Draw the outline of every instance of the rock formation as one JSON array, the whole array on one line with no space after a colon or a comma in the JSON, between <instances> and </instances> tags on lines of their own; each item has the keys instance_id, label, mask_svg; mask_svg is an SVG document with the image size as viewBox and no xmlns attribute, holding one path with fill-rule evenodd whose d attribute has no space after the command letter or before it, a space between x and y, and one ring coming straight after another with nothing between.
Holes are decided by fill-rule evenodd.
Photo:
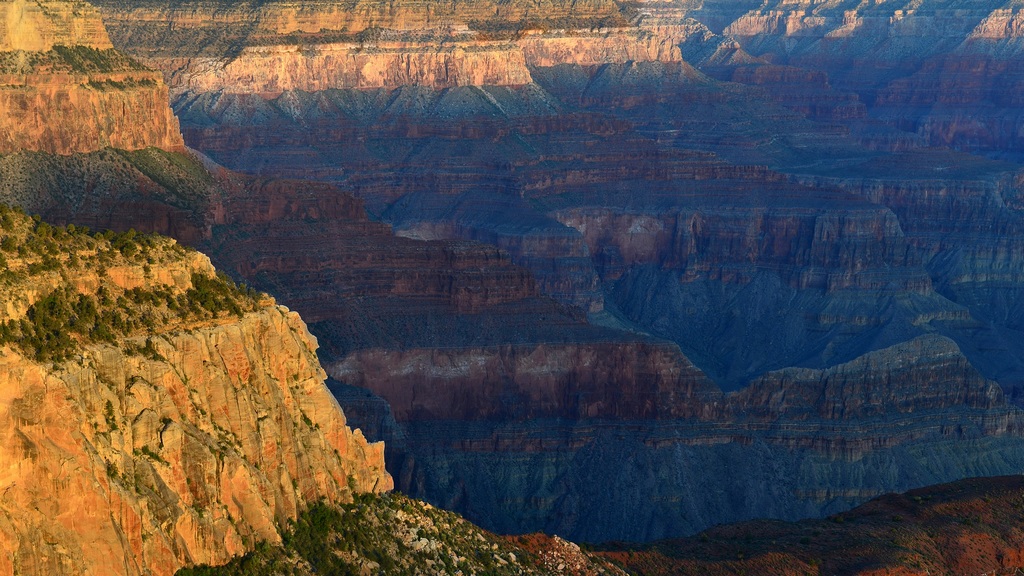
<instances>
[{"instance_id":1,"label":"rock formation","mask_svg":"<svg viewBox=\"0 0 1024 576\"><path fill-rule=\"evenodd\" d=\"M209 251L220 267L281 299L309 319L336 392L363 429L389 441L388 463L401 490L460 511L489 528L508 532L538 529L589 540L661 538L753 516L796 517L837 512L883 492L967 476L1024 471L1019 411L1011 406L1024 375L1019 327L1021 263L1018 166L1007 161L924 147L941 131L917 130L918 118L939 126L969 126L933 104L965 106L987 101L963 75L949 75L959 92L918 71L938 69L993 10L934 0L914 9L887 5L850 12L833 3L767 6L754 11L734 3L549 3L542 14L524 3L361 5L351 10L318 3L102 3L114 44L166 75L187 143L246 178L174 153L104 151L60 158L12 153L0 166L29 176L0 183L3 192L65 222L165 230ZM973 46L1007 42L1013 16L982 25ZM110 213L109 207L133 195L132 180L140 183L135 205L147 213ZM314 178L331 184L304 184L270 177Z\"/></svg>"},{"instance_id":2,"label":"rock formation","mask_svg":"<svg viewBox=\"0 0 1024 576\"><path fill-rule=\"evenodd\" d=\"M0 51L47 52L57 46L81 46L104 50L113 48L99 13L92 5L82 1L51 1L12 0L0 3L0 25Z\"/></svg>"},{"instance_id":3,"label":"rock formation","mask_svg":"<svg viewBox=\"0 0 1024 576\"><path fill-rule=\"evenodd\" d=\"M359 492L389 490L393 482L383 467L383 445L367 443L359 431L352 432L326 387L315 353L316 344L297 315L264 296L247 294L216 276L207 258L166 239L128 234L90 236L71 228L54 228L4 209L2 213L4 270L0 418L2 490L0 501L0 574L50 573L171 574L180 566L195 563L221 563L252 548L257 541L279 541L278 530L302 508L319 499L343 503Z\"/></svg>"},{"instance_id":4,"label":"rock formation","mask_svg":"<svg viewBox=\"0 0 1024 576\"><path fill-rule=\"evenodd\" d=\"M167 105L168 93L160 75L147 69L113 49L97 10L86 2L13 0L0 3L0 154L26 150L62 154L95 151L107 147L135 150L153 146L169 150L184 149L177 121Z\"/></svg>"},{"instance_id":5,"label":"rock formation","mask_svg":"<svg viewBox=\"0 0 1024 576\"><path fill-rule=\"evenodd\" d=\"M657 543L639 550L622 550L612 546L599 553L641 575L767 573L784 575L830 573L860 575L893 574L919 575L936 574L1012 573L1024 566L1024 545L1015 527L1020 523L1020 503L1024 487L1019 476L967 480L879 497L848 512L822 520L787 523L760 521L717 527L694 538Z\"/></svg>"},{"instance_id":6,"label":"rock formation","mask_svg":"<svg viewBox=\"0 0 1024 576\"><path fill-rule=\"evenodd\" d=\"M891 2L883 7L850 6L839 3L769 3L763 6L740 6L730 2L704 1L698 9L682 10L684 16L708 25L720 34L693 35L683 41L695 46L683 52L707 55L710 74L743 82L762 83L764 74L782 65L828 77L830 85L862 103L868 117L918 137L928 144L994 153L1011 151L1019 157L1020 104L1016 100L1021 73L1018 63L1020 50L1019 6L1014 2L995 1L977 3L937 0L918 3ZM722 59L715 63L713 46L736 44L746 53L761 60L762 73L738 75L734 65ZM772 96L806 108L808 89L780 85ZM668 12L680 20L679 9L665 11L654 5L652 12Z\"/></svg>"},{"instance_id":7,"label":"rock formation","mask_svg":"<svg viewBox=\"0 0 1024 576\"><path fill-rule=\"evenodd\" d=\"M401 490L434 499L441 505L467 511L480 522L498 531L537 530L595 542L618 538L645 540L672 533L690 533L716 523L748 518L754 514L793 519L841 511L862 500L896 489L965 476L988 475L1020 467L1021 411L1007 406L999 388L978 376L948 339L926 338L880 351L825 371L791 370L770 374L742 391L723 396L691 386L660 397L657 414L601 413L582 415L575 402L557 413L539 411L555 403L540 401L499 412L491 410L489 420L467 420L461 407L484 411L489 379L485 374L462 386L458 403L443 411L423 400L410 411L407 393L388 384L395 376L358 383L377 391L387 403L360 395L353 386L331 385L361 426L383 435L389 442L389 465ZM434 386L446 391L461 382L474 366L482 370L497 362L455 363L461 357L448 354L440 364L435 353L434 365L447 368L446 382ZM392 356L393 374L425 365L424 355ZM600 396L586 389L567 396L579 401ZM501 392L514 402L516 390ZM514 374L492 376L495 383ZM515 382L532 382L520 375ZM808 406L806 398L820 399Z\"/></svg>"}]
</instances>

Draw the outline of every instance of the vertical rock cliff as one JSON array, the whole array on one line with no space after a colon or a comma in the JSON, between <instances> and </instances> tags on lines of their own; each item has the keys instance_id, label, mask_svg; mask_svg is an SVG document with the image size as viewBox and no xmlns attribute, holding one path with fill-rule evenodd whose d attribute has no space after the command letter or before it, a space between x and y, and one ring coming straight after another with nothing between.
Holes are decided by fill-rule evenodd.
<instances>
[{"instance_id":1,"label":"vertical rock cliff","mask_svg":"<svg viewBox=\"0 0 1024 576\"><path fill-rule=\"evenodd\" d=\"M168 106L168 92L160 76L113 49L97 10L85 2L14 0L0 3L0 153L29 150L61 154L95 151L107 147L135 150L153 146L169 150L180 150L184 148L176 119Z\"/></svg>"},{"instance_id":2,"label":"vertical rock cliff","mask_svg":"<svg viewBox=\"0 0 1024 576\"><path fill-rule=\"evenodd\" d=\"M0 210L3 242L0 379L0 574L171 574L184 564L223 562L252 548L257 541L279 541L278 529L313 501L347 502L355 493L388 491L393 484L383 465L383 444L372 444L346 426L344 416L324 384L324 373L315 356L316 342L295 313L217 276L206 258L167 239L126 234L89 236L71 228L53 228L5 209Z\"/></svg>"}]
</instances>

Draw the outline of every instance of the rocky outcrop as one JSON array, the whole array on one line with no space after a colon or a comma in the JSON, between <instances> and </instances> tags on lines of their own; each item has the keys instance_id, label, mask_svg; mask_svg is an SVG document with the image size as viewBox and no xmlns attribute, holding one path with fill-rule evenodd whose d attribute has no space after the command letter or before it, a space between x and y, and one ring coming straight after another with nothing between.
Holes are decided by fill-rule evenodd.
<instances>
[{"instance_id":1,"label":"rocky outcrop","mask_svg":"<svg viewBox=\"0 0 1024 576\"><path fill-rule=\"evenodd\" d=\"M98 10L87 2L75 0L8 0L0 4L0 51L5 52L13 51L44 52L51 50L55 46L84 46L101 50L113 48Z\"/></svg>"},{"instance_id":2,"label":"rocky outcrop","mask_svg":"<svg viewBox=\"0 0 1024 576\"><path fill-rule=\"evenodd\" d=\"M248 41L263 39L267 35L304 35L356 34L366 31L392 30L403 32L464 32L470 29L489 31L532 29L575 22L587 28L594 24L621 22L619 8L609 0L568 1L564 0L545 0L541 2L500 1L439 3L433 2L401 2L386 6L375 2L360 0L347 7L323 1L242 3L211 1L196 2L185 5L156 1L125 3L114 0L104 0L95 4L100 7L118 45L131 45L167 49L171 46L190 43L195 47L211 30L219 48L239 38Z\"/></svg>"},{"instance_id":3,"label":"rocky outcrop","mask_svg":"<svg viewBox=\"0 0 1024 576\"><path fill-rule=\"evenodd\" d=\"M59 154L96 151L109 147L131 150L153 147L180 151L184 149L177 121L167 104L168 93L159 74L146 71L87 74L48 74L6 75L0 82L0 154L27 150Z\"/></svg>"},{"instance_id":4,"label":"rocky outcrop","mask_svg":"<svg viewBox=\"0 0 1024 576\"><path fill-rule=\"evenodd\" d=\"M0 154L25 150L62 154L94 151L109 147L131 150L153 147L174 150L184 150L177 120L167 105L168 93L160 75L113 50L96 9L83 2L17 0L0 3L0 126Z\"/></svg>"},{"instance_id":5,"label":"rocky outcrop","mask_svg":"<svg viewBox=\"0 0 1024 576\"><path fill-rule=\"evenodd\" d=\"M736 412L753 419L794 420L816 419L853 421L881 416L891 411L902 413L960 406L983 410L992 409L1004 403L1002 392L994 382L985 380L972 368L953 341L937 336L924 336L884 350L870 353L851 362L823 370L791 368L763 375L734 396ZM914 362L910 359L920 359L925 361Z\"/></svg>"},{"instance_id":6,"label":"rocky outcrop","mask_svg":"<svg viewBox=\"0 0 1024 576\"><path fill-rule=\"evenodd\" d=\"M346 502L356 492L389 490L392 481L383 468L383 445L367 443L359 431L352 432L323 382L324 375L315 355L316 344L297 315L266 300L249 300L242 293L220 292L208 259L160 238L137 243L133 235L91 238L78 232L36 225L5 210L4 236L16 238L29 251L6 262L9 277L26 279L4 285L4 302L24 301L30 308L9 309L0 372L0 434L3 438L0 513L0 547L9 563L0 570L14 574L52 573L171 574L184 564L221 563L252 548L257 541L278 541L278 528L315 500ZM49 314L61 314L63 297L77 303L76 325L62 328L66 345L42 337L47 326L38 305L47 298ZM237 315L199 312L193 299L208 289L241 307ZM63 266L57 271L39 271L38 242L58 242ZM22 336L11 339L12 322ZM26 292L28 286L49 288Z\"/></svg>"},{"instance_id":7,"label":"rocky outcrop","mask_svg":"<svg viewBox=\"0 0 1024 576\"><path fill-rule=\"evenodd\" d=\"M635 61L640 62L679 62L681 58L678 46L671 39L646 30L625 29L610 33L598 34L578 33L566 36L544 35L527 36L517 42L524 52L527 64L532 67L549 67L566 64L570 65L591 66Z\"/></svg>"}]
</instances>

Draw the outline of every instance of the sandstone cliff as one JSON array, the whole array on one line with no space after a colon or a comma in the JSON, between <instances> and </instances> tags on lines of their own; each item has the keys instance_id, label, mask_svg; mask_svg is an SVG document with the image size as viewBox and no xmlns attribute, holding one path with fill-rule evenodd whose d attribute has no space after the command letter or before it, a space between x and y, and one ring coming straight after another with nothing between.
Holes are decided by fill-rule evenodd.
<instances>
[{"instance_id":1,"label":"sandstone cliff","mask_svg":"<svg viewBox=\"0 0 1024 576\"><path fill-rule=\"evenodd\" d=\"M0 154L29 150L60 154L95 151L107 147L135 150L153 146L169 150L183 150L183 144L176 119L167 105L168 93L160 75L145 68L112 48L96 9L82 2L16 0L0 3L0 104Z\"/></svg>"},{"instance_id":2,"label":"sandstone cliff","mask_svg":"<svg viewBox=\"0 0 1024 576\"><path fill-rule=\"evenodd\" d=\"M164 73L175 97L218 92L276 96L287 90L314 91L422 86L440 89L461 86L520 86L532 83L529 67L575 64L592 65L633 61L680 61L680 51L673 36L634 25L624 8L608 1L566 2L558 1L535 3L399 3L384 11L381 6L362 2L344 9L321 2L285 3L236 3L196 2L187 6L150 2L128 5L110 0L99 4L111 29L116 45Z\"/></svg>"},{"instance_id":3,"label":"sandstone cliff","mask_svg":"<svg viewBox=\"0 0 1024 576\"><path fill-rule=\"evenodd\" d=\"M201 43L194 40L216 38L215 45L222 47L241 37L249 43L262 40L268 35L285 35L356 34L366 31L443 31L536 29L574 23L585 29L597 25L622 22L618 6L610 0L543 0L538 2L485 0L481 2L398 2L388 5L370 0L360 0L344 6L319 0L256 2L203 1L186 4L152 1L126 3L119 0L105 0L95 3L102 11L118 44L167 48L189 38L193 47Z\"/></svg>"},{"instance_id":4,"label":"sandstone cliff","mask_svg":"<svg viewBox=\"0 0 1024 576\"><path fill-rule=\"evenodd\" d=\"M169 72L169 80L176 94L218 92L276 95L289 90L317 91L344 88L395 88L408 85L426 86L438 89L457 86L524 85L532 81L521 51L500 42L490 43L438 45L399 43L379 43L368 49L360 44L320 44L311 50L302 46L282 46L247 48L235 58L227 62L220 58L150 60L153 64Z\"/></svg>"},{"instance_id":5,"label":"sandstone cliff","mask_svg":"<svg viewBox=\"0 0 1024 576\"><path fill-rule=\"evenodd\" d=\"M314 352L316 344L297 315L263 297L249 295L217 278L207 259L168 240L133 235L95 236L37 223L3 210L5 319L2 330L0 423L3 496L0 501L1 572L11 574L171 574L183 564L223 562L250 549L258 540L277 541L279 528L307 504L319 499L343 503L359 492L388 490L392 481L383 468L383 445L367 443L359 431L352 432L326 387Z\"/></svg>"},{"instance_id":6,"label":"sandstone cliff","mask_svg":"<svg viewBox=\"0 0 1024 576\"><path fill-rule=\"evenodd\" d=\"M637 30L626 29L600 33L578 33L571 35L531 35L519 40L491 41L483 40L389 41L248 46L232 57L198 55L187 59L171 55L149 56L146 61L166 73L175 96L218 92L262 95L271 97L292 89L312 92L333 89L362 89L422 86L439 89L461 86L520 86L532 83L529 67L565 64L593 65L634 61L680 61L679 49L669 41ZM128 48L144 55L139 47Z\"/></svg>"},{"instance_id":7,"label":"sandstone cliff","mask_svg":"<svg viewBox=\"0 0 1024 576\"><path fill-rule=\"evenodd\" d=\"M110 49L112 45L103 24L98 10L86 2L75 0L10 0L0 3L0 51L46 52L56 46L84 46L99 49Z\"/></svg>"}]
</instances>

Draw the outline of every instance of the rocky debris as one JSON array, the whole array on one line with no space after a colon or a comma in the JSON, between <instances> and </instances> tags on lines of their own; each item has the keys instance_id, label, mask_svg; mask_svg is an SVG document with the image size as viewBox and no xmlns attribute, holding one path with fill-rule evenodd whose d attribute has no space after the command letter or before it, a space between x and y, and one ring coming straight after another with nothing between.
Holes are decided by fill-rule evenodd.
<instances>
[{"instance_id":1,"label":"rocky debris","mask_svg":"<svg viewBox=\"0 0 1024 576\"><path fill-rule=\"evenodd\" d=\"M523 575L623 576L627 574L612 563L584 552L573 544L557 538L537 537L512 538L499 536L480 529L456 515L398 494L358 496L354 503L335 507L319 505L300 515L285 533L284 544L280 547L262 547L253 554L218 568L199 567L180 571L178 576L228 576L244 570L246 574L270 574L283 564L296 566L296 574L382 573L401 576L444 574L468 576L475 574Z\"/></svg>"},{"instance_id":2,"label":"rocky debris","mask_svg":"<svg viewBox=\"0 0 1024 576\"><path fill-rule=\"evenodd\" d=\"M556 536L552 537L538 534L514 537L510 537L511 540L537 556L540 564L547 570L553 573L577 576L594 576L606 574L619 574L621 570L604 565L595 562L593 554L583 551L579 545Z\"/></svg>"}]
</instances>

